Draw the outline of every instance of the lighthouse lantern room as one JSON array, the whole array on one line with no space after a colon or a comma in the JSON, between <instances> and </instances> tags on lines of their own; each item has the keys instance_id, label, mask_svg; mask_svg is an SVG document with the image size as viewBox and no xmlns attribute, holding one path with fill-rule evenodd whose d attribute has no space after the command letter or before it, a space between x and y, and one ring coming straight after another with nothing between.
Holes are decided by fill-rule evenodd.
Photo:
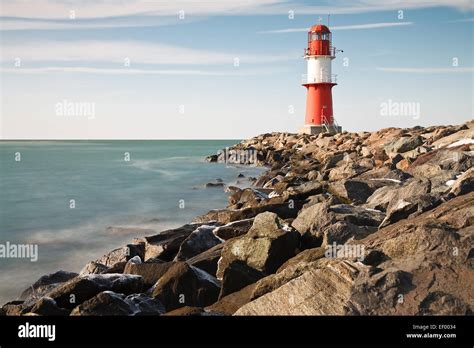
<instances>
[{"instance_id":1,"label":"lighthouse lantern room","mask_svg":"<svg viewBox=\"0 0 474 348\"><path fill-rule=\"evenodd\" d=\"M318 134L323 132L334 133L341 132L341 127L337 125L333 116L332 93L332 87L336 85L336 76L332 75L331 64L335 56L337 50L332 45L332 35L328 27L324 25L313 25L308 32L308 42L307 47L304 52L304 58L307 62L307 74L303 76L302 85L307 88L307 93L305 125L299 132L309 134Z\"/></svg>"}]
</instances>

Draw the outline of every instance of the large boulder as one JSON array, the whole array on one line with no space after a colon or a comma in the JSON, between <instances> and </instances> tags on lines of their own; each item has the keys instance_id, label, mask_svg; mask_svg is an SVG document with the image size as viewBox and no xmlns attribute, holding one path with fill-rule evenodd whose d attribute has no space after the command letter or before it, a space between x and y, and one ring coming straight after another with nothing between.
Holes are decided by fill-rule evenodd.
<instances>
[{"instance_id":1,"label":"large boulder","mask_svg":"<svg viewBox=\"0 0 474 348\"><path fill-rule=\"evenodd\" d=\"M345 204L338 204L329 207L329 213L332 213L336 215L338 219L346 221L354 224L358 226L368 226L377 227L384 218L385 214L379 211Z\"/></svg>"},{"instance_id":2,"label":"large boulder","mask_svg":"<svg viewBox=\"0 0 474 348\"><path fill-rule=\"evenodd\" d=\"M348 261L322 259L298 276L279 286L274 290L263 295L246 304L236 311L234 315L344 315L346 312L346 306L350 299L352 287L362 266Z\"/></svg>"},{"instance_id":3,"label":"large boulder","mask_svg":"<svg viewBox=\"0 0 474 348\"><path fill-rule=\"evenodd\" d=\"M263 203L257 206L253 207L238 209L233 209L213 210L201 216L195 217L194 222L203 222L215 220L224 225L229 223L235 221L253 218L259 214L266 212L271 212L276 214L283 219L294 218L304 203L303 201L291 201L293 202L277 203Z\"/></svg>"},{"instance_id":4,"label":"large boulder","mask_svg":"<svg viewBox=\"0 0 474 348\"><path fill-rule=\"evenodd\" d=\"M246 234L252 225L254 220L253 217L249 219L239 220L231 222L225 225L216 227L213 231L215 236L221 239L226 240Z\"/></svg>"},{"instance_id":5,"label":"large boulder","mask_svg":"<svg viewBox=\"0 0 474 348\"><path fill-rule=\"evenodd\" d=\"M450 193L456 196L469 193L473 191L474 191L474 167L472 167L465 172L460 175L457 179L452 182L450 186L451 186Z\"/></svg>"},{"instance_id":6,"label":"large boulder","mask_svg":"<svg viewBox=\"0 0 474 348\"><path fill-rule=\"evenodd\" d=\"M95 274L99 274L106 273L108 270L110 268L102 264L98 263L94 261L91 261L82 268L79 274L80 275ZM119 263L118 261L117 264Z\"/></svg>"},{"instance_id":7,"label":"large boulder","mask_svg":"<svg viewBox=\"0 0 474 348\"><path fill-rule=\"evenodd\" d=\"M397 169L391 169L390 166L382 166L368 171L363 173L355 178L357 180L361 180L369 184L373 189L377 189L381 187L395 185L400 184L413 176L401 170Z\"/></svg>"},{"instance_id":8,"label":"large boulder","mask_svg":"<svg viewBox=\"0 0 474 348\"><path fill-rule=\"evenodd\" d=\"M122 261L115 264L111 267L106 270L105 273L106 274L119 273L123 273L124 270L127 263L133 262L136 263L141 263L141 258L138 256L136 256L127 261ZM139 262L134 262L134 260L139 260Z\"/></svg>"},{"instance_id":9,"label":"large boulder","mask_svg":"<svg viewBox=\"0 0 474 348\"><path fill-rule=\"evenodd\" d=\"M393 154L402 153L412 150L423 144L423 138L418 135L412 135L414 136L402 137L389 141L384 147L385 152L389 154Z\"/></svg>"},{"instance_id":10,"label":"large boulder","mask_svg":"<svg viewBox=\"0 0 474 348\"><path fill-rule=\"evenodd\" d=\"M146 315L157 315L165 313L165 309L161 302L155 298L153 298L143 293L137 294L132 294L125 297L125 302L129 304L134 309L133 315L137 315L141 316Z\"/></svg>"},{"instance_id":11,"label":"large boulder","mask_svg":"<svg viewBox=\"0 0 474 348\"><path fill-rule=\"evenodd\" d=\"M351 203L358 204L365 203L368 197L372 195L375 189L367 182L362 180L354 180L350 179L334 183L329 186L329 191L337 196L342 198Z\"/></svg>"},{"instance_id":12,"label":"large boulder","mask_svg":"<svg viewBox=\"0 0 474 348\"><path fill-rule=\"evenodd\" d=\"M149 288L157 282L159 278L163 276L173 264L173 262L155 262L135 263L130 262L126 264L123 274L129 274L138 275L142 277L145 287Z\"/></svg>"},{"instance_id":13,"label":"large boulder","mask_svg":"<svg viewBox=\"0 0 474 348\"><path fill-rule=\"evenodd\" d=\"M474 166L474 157L467 152L464 146L438 149L421 155L408 167L407 172L416 177L419 178L429 179L432 183L433 188L438 187L441 192L447 189L446 182L456 177L455 175L465 171Z\"/></svg>"},{"instance_id":14,"label":"large boulder","mask_svg":"<svg viewBox=\"0 0 474 348\"><path fill-rule=\"evenodd\" d=\"M135 241L138 242L144 243L145 247L145 251L143 259L145 261L155 258L158 258L164 261L172 261L176 255L182 243L194 230L202 224L187 224L181 227L164 231L156 235L136 239Z\"/></svg>"},{"instance_id":15,"label":"large boulder","mask_svg":"<svg viewBox=\"0 0 474 348\"><path fill-rule=\"evenodd\" d=\"M432 316L437 315L457 315L461 314L472 315L472 305L464 302L460 299L448 293L441 291L435 291L429 293L419 305L420 315L430 315Z\"/></svg>"},{"instance_id":16,"label":"large boulder","mask_svg":"<svg viewBox=\"0 0 474 348\"><path fill-rule=\"evenodd\" d=\"M323 192L323 185L319 182L314 181L310 181L299 185L290 187L286 190L286 194L288 195L287 199L299 200L303 200L313 195L320 194Z\"/></svg>"},{"instance_id":17,"label":"large boulder","mask_svg":"<svg viewBox=\"0 0 474 348\"><path fill-rule=\"evenodd\" d=\"M222 255L218 265L217 277L221 280L226 269L234 260L240 260L255 270L268 274L274 273L286 260L294 256L299 246L299 233L293 229L282 221L276 214L267 212L258 215L249 231L246 235L227 241L222 251Z\"/></svg>"},{"instance_id":18,"label":"large boulder","mask_svg":"<svg viewBox=\"0 0 474 348\"><path fill-rule=\"evenodd\" d=\"M277 269L277 274L287 269L292 268L300 264L307 264L315 261L325 256L326 248L322 247L313 248L304 250L292 258L288 260L282 265Z\"/></svg>"},{"instance_id":19,"label":"large boulder","mask_svg":"<svg viewBox=\"0 0 474 348\"><path fill-rule=\"evenodd\" d=\"M436 193L431 194L426 194L416 195L409 197L405 199L398 199L391 202L387 210L386 217L382 222L379 227L381 228L398 221L406 218L412 215L417 215L434 208L442 203L442 199L440 195Z\"/></svg>"},{"instance_id":20,"label":"large boulder","mask_svg":"<svg viewBox=\"0 0 474 348\"><path fill-rule=\"evenodd\" d=\"M220 293L219 298L226 296L243 288L246 286L254 283L266 275L261 271L259 271L249 266L244 262L240 260L234 260L225 268L224 273L222 277L222 285Z\"/></svg>"},{"instance_id":21,"label":"large boulder","mask_svg":"<svg viewBox=\"0 0 474 348\"><path fill-rule=\"evenodd\" d=\"M164 313L164 308L159 301L159 300L151 298L143 294L135 294L127 296L110 291L105 291L100 293L76 307L71 313L72 316L91 316L142 315L159 315Z\"/></svg>"},{"instance_id":22,"label":"large boulder","mask_svg":"<svg viewBox=\"0 0 474 348\"><path fill-rule=\"evenodd\" d=\"M72 309L83 302L91 298L100 292L108 290L120 293L128 294L142 292L144 285L142 277L137 275L123 274L91 274L77 277L55 288L46 295L54 300L59 307Z\"/></svg>"},{"instance_id":23,"label":"large boulder","mask_svg":"<svg viewBox=\"0 0 474 348\"><path fill-rule=\"evenodd\" d=\"M176 262L156 283L152 290L152 296L158 299L165 307L167 312L184 306L201 307L207 306L215 302L218 297L220 289L220 284L218 280L212 276L198 268L189 265L185 262Z\"/></svg>"},{"instance_id":24,"label":"large boulder","mask_svg":"<svg viewBox=\"0 0 474 348\"><path fill-rule=\"evenodd\" d=\"M314 248L312 249L308 249L300 253L296 256L289 260L278 269L277 273L268 276L258 281L255 285L251 298L253 300L275 290L281 286L300 276L309 269L316 266L320 262L319 260L325 257L326 248Z\"/></svg>"},{"instance_id":25,"label":"large boulder","mask_svg":"<svg viewBox=\"0 0 474 348\"><path fill-rule=\"evenodd\" d=\"M134 244L129 244L125 246L114 250L94 261L94 263L108 267L111 267L118 263L125 262L138 255L142 260L144 256L145 247L144 243L132 243Z\"/></svg>"},{"instance_id":26,"label":"large boulder","mask_svg":"<svg viewBox=\"0 0 474 348\"><path fill-rule=\"evenodd\" d=\"M38 315L51 316L60 316L69 315L70 311L66 309L59 308L55 301L49 297L46 296L41 298L30 308L24 312L33 313Z\"/></svg>"},{"instance_id":27,"label":"large boulder","mask_svg":"<svg viewBox=\"0 0 474 348\"><path fill-rule=\"evenodd\" d=\"M296 219L292 222L292 226L301 233L303 246L305 248L312 248L322 246L326 246L335 243L342 244L351 238L361 239L376 231L386 215L377 210L354 206L346 204L339 204L331 206L325 202L323 203L318 203L302 210Z\"/></svg>"},{"instance_id":28,"label":"large boulder","mask_svg":"<svg viewBox=\"0 0 474 348\"><path fill-rule=\"evenodd\" d=\"M218 264L218 260L219 260L221 256L221 252L224 244L221 243L209 249L202 253L191 258L186 261L189 265L196 267L203 270L213 276L216 276Z\"/></svg>"},{"instance_id":29,"label":"large boulder","mask_svg":"<svg viewBox=\"0 0 474 348\"><path fill-rule=\"evenodd\" d=\"M54 273L40 277L37 281L28 288L21 293L18 299L27 303L36 302L37 299L43 296L50 291L61 284L66 282L78 276L78 274L73 272L69 272L60 270Z\"/></svg>"},{"instance_id":30,"label":"large boulder","mask_svg":"<svg viewBox=\"0 0 474 348\"><path fill-rule=\"evenodd\" d=\"M222 243L222 240L214 235L213 232L215 226L204 225L199 227L194 231L183 241L175 258L175 261L184 261L189 259L217 245L218 244Z\"/></svg>"},{"instance_id":31,"label":"large boulder","mask_svg":"<svg viewBox=\"0 0 474 348\"><path fill-rule=\"evenodd\" d=\"M205 309L211 312L224 314L225 315L231 315L235 313L239 308L248 303L252 300L252 294L255 287L256 283L248 285L247 286L239 290L221 298L216 302L210 306L206 307Z\"/></svg>"},{"instance_id":32,"label":"large boulder","mask_svg":"<svg viewBox=\"0 0 474 348\"><path fill-rule=\"evenodd\" d=\"M98 294L90 299L85 301L72 310L71 315L74 316L123 316L132 315L133 311L129 304L124 301L124 296L120 294L115 293L111 291L105 291Z\"/></svg>"},{"instance_id":33,"label":"large boulder","mask_svg":"<svg viewBox=\"0 0 474 348\"><path fill-rule=\"evenodd\" d=\"M397 205L399 201L406 200L411 197L424 195L430 193L431 189L431 182L426 179L417 179L413 178L392 186L385 186L378 189L368 198L365 207L371 209L376 209L382 211L386 211Z\"/></svg>"},{"instance_id":34,"label":"large boulder","mask_svg":"<svg viewBox=\"0 0 474 348\"><path fill-rule=\"evenodd\" d=\"M240 191L237 191L229 197L229 203L234 204L232 205L237 205L241 208L257 206L264 200L268 199L268 193L272 191L271 189L258 188L247 188Z\"/></svg>"},{"instance_id":35,"label":"large boulder","mask_svg":"<svg viewBox=\"0 0 474 348\"><path fill-rule=\"evenodd\" d=\"M27 307L24 303L24 301L20 301L16 300L17 301L10 301L4 304L1 309L0 312L0 316L18 316L22 315Z\"/></svg>"},{"instance_id":36,"label":"large boulder","mask_svg":"<svg viewBox=\"0 0 474 348\"><path fill-rule=\"evenodd\" d=\"M329 181L335 181L347 179L354 177L363 173L371 169L371 167L361 165L357 163L350 161L349 162L343 161L343 163L334 168L329 171Z\"/></svg>"},{"instance_id":37,"label":"large boulder","mask_svg":"<svg viewBox=\"0 0 474 348\"><path fill-rule=\"evenodd\" d=\"M473 142L474 136L474 129L472 125L472 120L463 125L450 127L439 132L432 145L438 148L447 148L455 146L461 143L469 143L469 141Z\"/></svg>"},{"instance_id":38,"label":"large boulder","mask_svg":"<svg viewBox=\"0 0 474 348\"><path fill-rule=\"evenodd\" d=\"M361 272L353 288L347 314L378 315L409 315L432 314L466 315L472 313L474 305L472 298L474 279L474 272L470 261L472 257L471 246L474 241L474 232L472 225L474 214L472 207L474 203L474 192L455 198L417 216L401 220L386 227L358 242L363 244L367 250L375 250L386 257L377 266L377 271L373 273L373 267Z\"/></svg>"}]
</instances>

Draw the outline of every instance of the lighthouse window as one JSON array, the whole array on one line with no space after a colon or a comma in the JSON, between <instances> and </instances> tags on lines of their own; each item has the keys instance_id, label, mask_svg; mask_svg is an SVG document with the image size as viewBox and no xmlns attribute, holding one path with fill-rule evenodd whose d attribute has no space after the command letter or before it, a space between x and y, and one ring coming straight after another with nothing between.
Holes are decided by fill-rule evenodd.
<instances>
[{"instance_id":1,"label":"lighthouse window","mask_svg":"<svg viewBox=\"0 0 474 348\"><path fill-rule=\"evenodd\" d=\"M312 40L317 40L317 34L316 33L312 33Z\"/></svg>"}]
</instances>

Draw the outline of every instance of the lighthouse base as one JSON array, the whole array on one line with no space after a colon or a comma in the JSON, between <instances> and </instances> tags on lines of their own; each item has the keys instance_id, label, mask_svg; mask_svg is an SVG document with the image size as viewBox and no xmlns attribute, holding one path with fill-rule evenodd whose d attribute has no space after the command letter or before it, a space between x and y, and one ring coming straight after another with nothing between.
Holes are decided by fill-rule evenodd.
<instances>
[{"instance_id":1,"label":"lighthouse base","mask_svg":"<svg viewBox=\"0 0 474 348\"><path fill-rule=\"evenodd\" d=\"M322 133L327 133L332 134L341 133L342 131L342 127L335 125L306 125L301 128L300 127L299 133L302 134L316 135Z\"/></svg>"}]
</instances>

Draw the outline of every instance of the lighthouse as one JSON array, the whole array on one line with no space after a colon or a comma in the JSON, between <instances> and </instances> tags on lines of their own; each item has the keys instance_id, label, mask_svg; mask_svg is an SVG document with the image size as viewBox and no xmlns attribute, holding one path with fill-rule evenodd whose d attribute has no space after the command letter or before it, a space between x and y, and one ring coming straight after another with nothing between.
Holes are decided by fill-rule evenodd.
<instances>
[{"instance_id":1,"label":"lighthouse","mask_svg":"<svg viewBox=\"0 0 474 348\"><path fill-rule=\"evenodd\" d=\"M314 25L309 30L307 47L304 52L304 58L307 62L307 74L303 76L302 85L306 87L307 93L305 123L299 133L314 134L325 132L333 134L341 132L342 128L335 122L333 114L332 89L337 84L336 75L332 75L331 65L337 51L332 45L331 32L327 26L323 25Z\"/></svg>"}]
</instances>

